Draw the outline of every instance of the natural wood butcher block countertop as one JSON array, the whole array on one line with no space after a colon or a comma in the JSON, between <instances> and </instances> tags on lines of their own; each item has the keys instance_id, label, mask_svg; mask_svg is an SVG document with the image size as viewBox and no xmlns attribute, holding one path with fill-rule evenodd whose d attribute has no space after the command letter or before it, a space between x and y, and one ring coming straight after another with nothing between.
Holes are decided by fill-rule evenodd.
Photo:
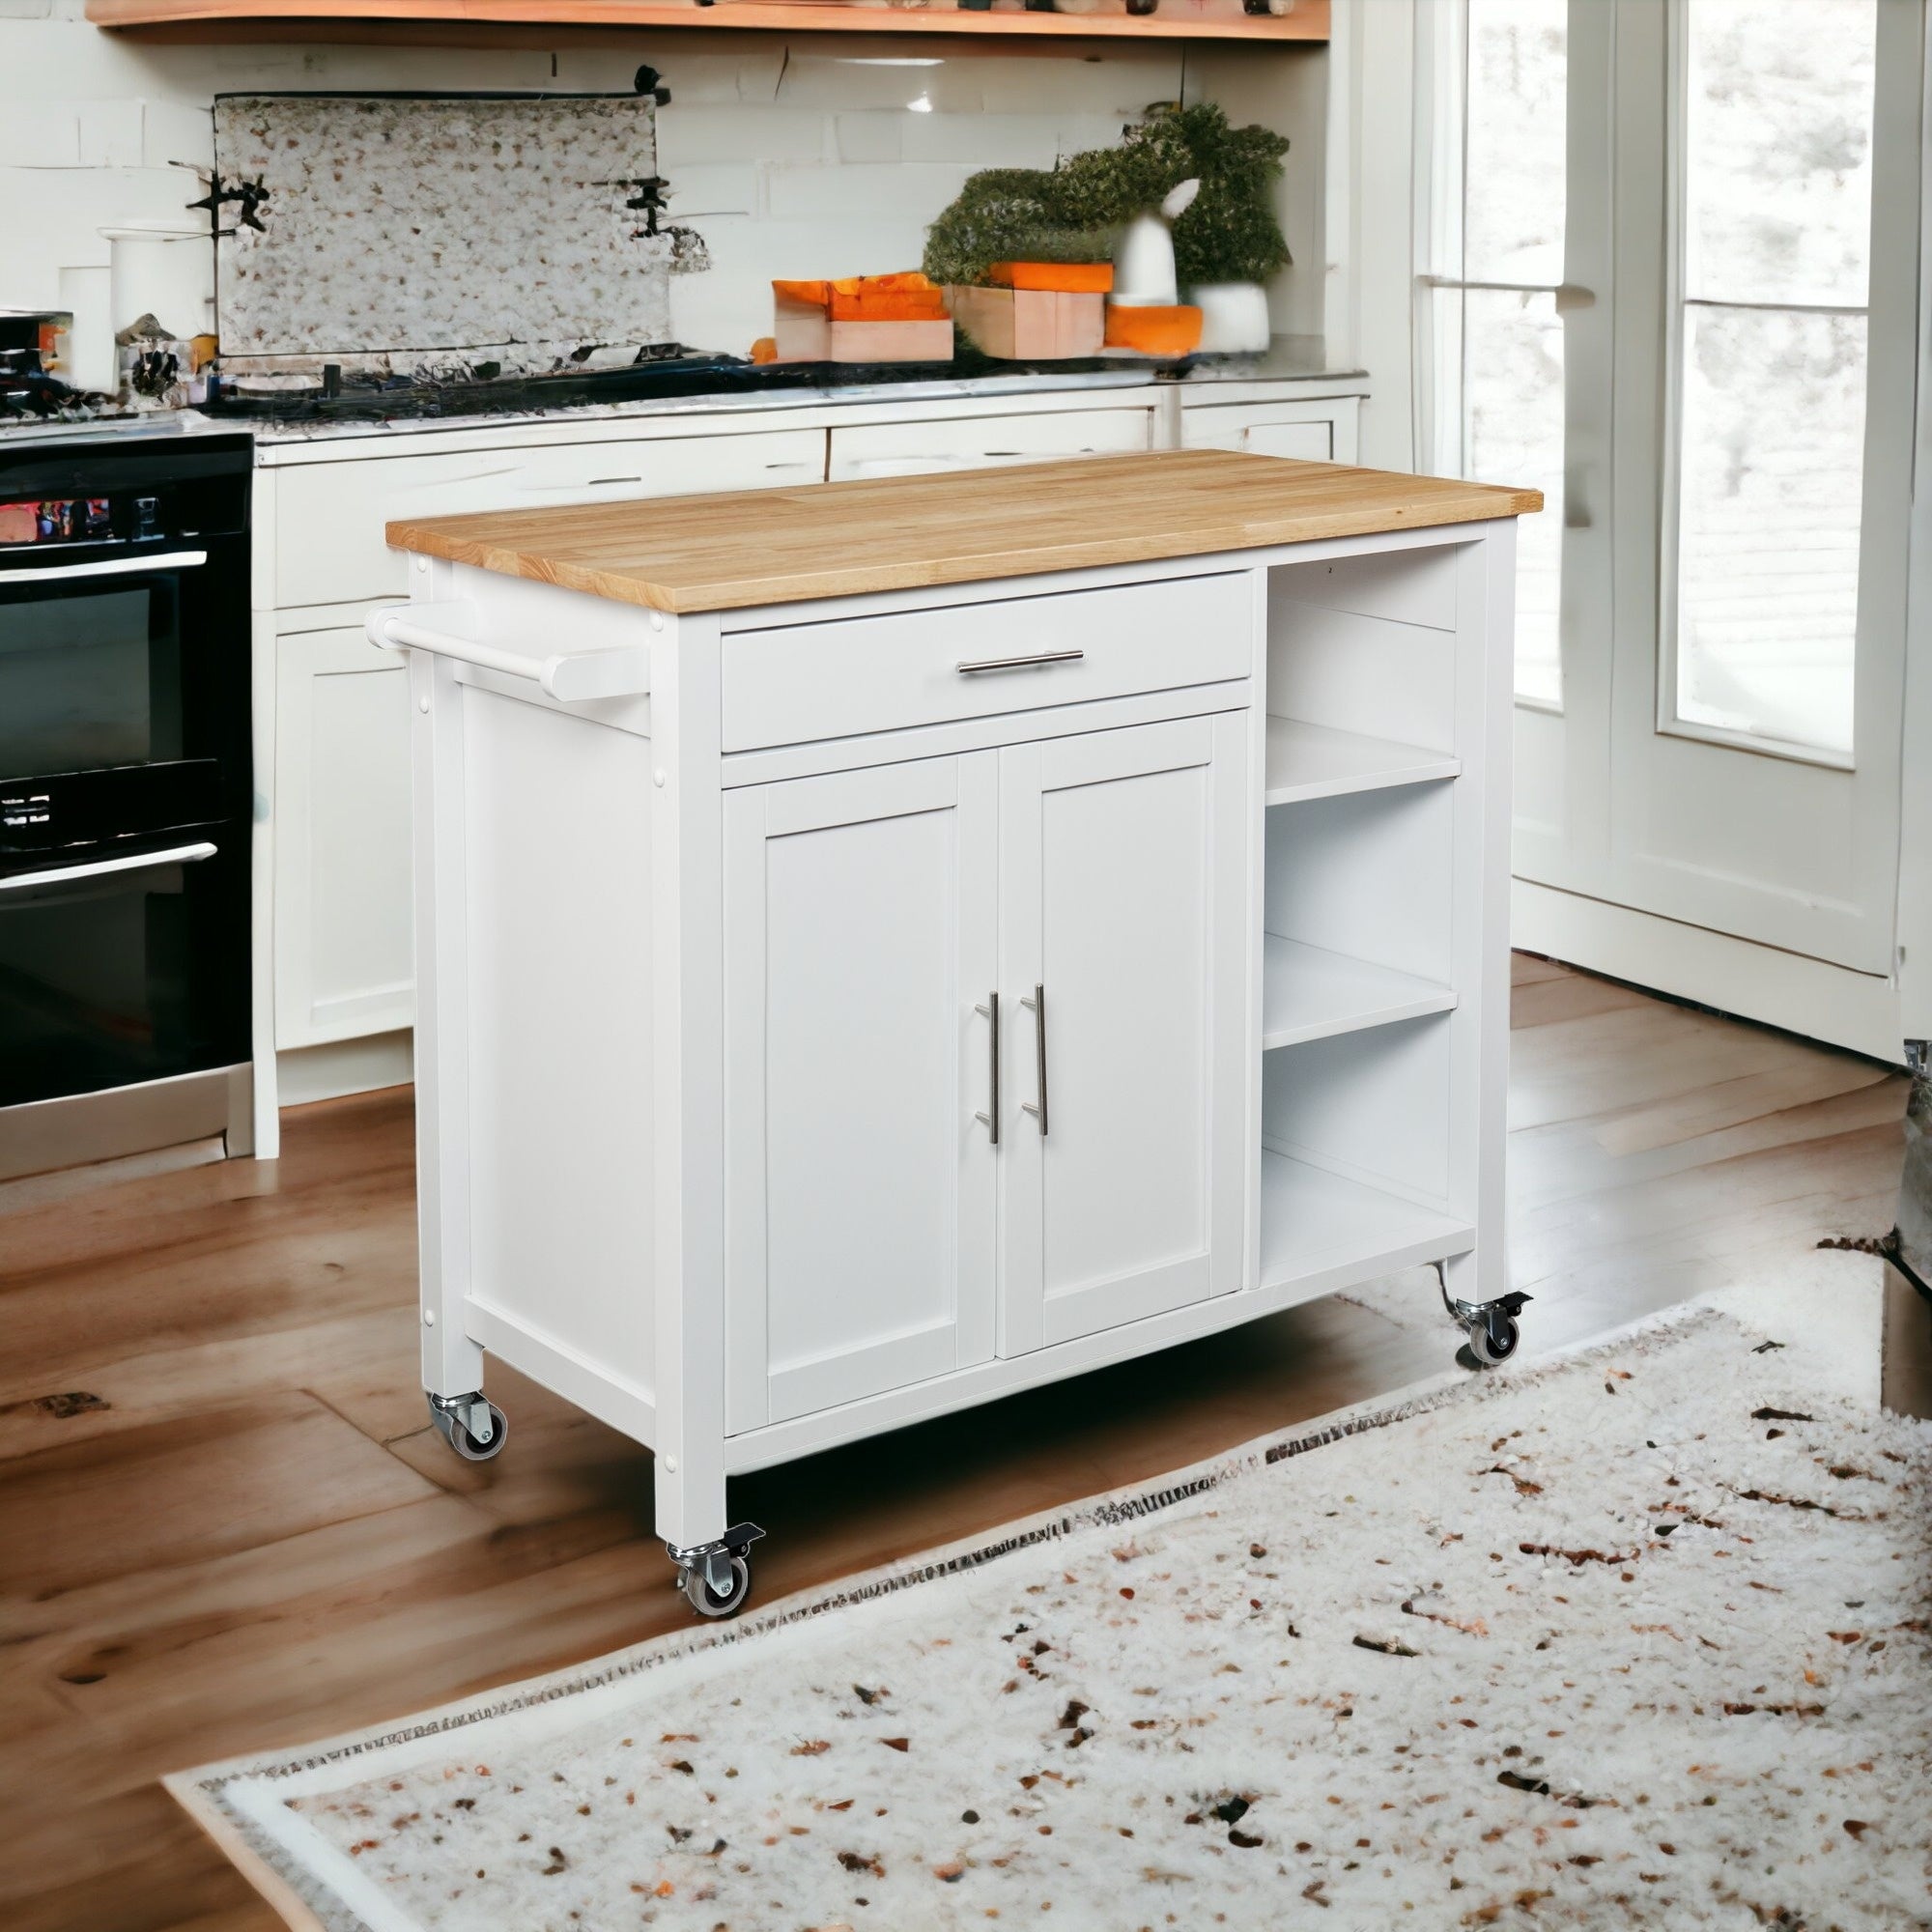
<instances>
[{"instance_id":1,"label":"natural wood butcher block countertop","mask_svg":"<svg viewBox=\"0 0 1932 1932\"><path fill-rule=\"evenodd\" d=\"M386 526L390 546L670 612L710 611L1178 557L1516 516L1542 508L1540 492L1226 451L1174 451L756 491L401 521Z\"/></svg>"}]
</instances>

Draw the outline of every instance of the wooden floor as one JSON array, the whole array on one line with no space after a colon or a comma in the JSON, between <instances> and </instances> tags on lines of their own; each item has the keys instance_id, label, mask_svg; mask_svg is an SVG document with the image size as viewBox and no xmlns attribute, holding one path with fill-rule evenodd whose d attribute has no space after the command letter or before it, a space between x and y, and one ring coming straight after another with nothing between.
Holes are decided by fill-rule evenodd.
<instances>
[{"instance_id":1,"label":"wooden floor","mask_svg":"<svg viewBox=\"0 0 1932 1932\"><path fill-rule=\"evenodd\" d=\"M268 1932L277 1922L156 1785L164 1770L364 1724L636 1641L686 1616L651 1525L647 1453L496 1368L489 1386L513 1418L512 1443L497 1463L464 1465L426 1428L417 1381L409 1094L401 1090L293 1115L279 1163L232 1162L128 1180L0 1215L0 1923L13 1932ZM1515 1284L1533 1293L1526 1345L1549 1348L1718 1285L1766 1277L1825 1236L1875 1234L1890 1226L1906 1082L1875 1065L1662 1003L1536 960L1517 961L1511 1186ZM762 1599L1163 1469L1446 1367L1456 1337L1330 1301L1176 1351L737 1483L733 1507L772 1530L757 1555Z\"/></svg>"}]
</instances>

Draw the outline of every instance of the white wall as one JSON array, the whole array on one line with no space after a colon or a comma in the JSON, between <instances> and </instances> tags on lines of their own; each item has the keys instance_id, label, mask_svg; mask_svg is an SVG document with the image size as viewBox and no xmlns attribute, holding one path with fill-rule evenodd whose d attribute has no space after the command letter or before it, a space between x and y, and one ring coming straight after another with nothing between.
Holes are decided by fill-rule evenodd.
<instances>
[{"instance_id":1,"label":"white wall","mask_svg":"<svg viewBox=\"0 0 1932 1932\"><path fill-rule=\"evenodd\" d=\"M554 48L474 48L288 44L153 45L115 37L85 22L80 0L0 0L0 306L53 306L60 268L106 261L99 226L177 213L200 189L168 163L210 159L210 103L215 92L323 90L627 90L639 61L657 65L673 95L660 121L660 168L672 185L671 212L706 236L715 268L672 280L673 330L688 344L741 353L770 327L770 278L887 271L918 265L926 225L973 171L990 165L1049 166L1060 154L1117 141L1123 122L1157 101L1199 97L1185 51L1169 43L1109 47L1103 57L1028 48L1014 53L936 47L932 40L802 36L788 43L700 32L561 38ZM1326 58L1320 49L1266 50L1253 55L1238 109L1289 131L1293 185L1283 197L1297 263L1277 298L1278 327L1315 327L1320 306L1320 100L1308 78Z\"/></svg>"}]
</instances>

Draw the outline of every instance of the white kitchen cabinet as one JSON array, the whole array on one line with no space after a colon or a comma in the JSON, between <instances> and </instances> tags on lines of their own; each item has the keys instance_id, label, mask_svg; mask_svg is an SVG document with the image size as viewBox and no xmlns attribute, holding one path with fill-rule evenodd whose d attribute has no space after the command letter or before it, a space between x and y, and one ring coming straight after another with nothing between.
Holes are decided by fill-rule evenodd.
<instances>
[{"instance_id":1,"label":"white kitchen cabinet","mask_svg":"<svg viewBox=\"0 0 1932 1932\"><path fill-rule=\"evenodd\" d=\"M996 1167L991 1061L997 983L997 753L984 752L737 789L724 796L724 909L729 939L724 1009L728 1426L732 1434L915 1383L985 1360L993 1353Z\"/></svg>"},{"instance_id":2,"label":"white kitchen cabinet","mask_svg":"<svg viewBox=\"0 0 1932 1932\"><path fill-rule=\"evenodd\" d=\"M1221 403L1185 397L1180 412L1180 446L1190 448L1216 448L1287 458L1353 464L1356 460L1357 398L1344 397L1308 401L1266 399Z\"/></svg>"},{"instance_id":3,"label":"white kitchen cabinet","mask_svg":"<svg viewBox=\"0 0 1932 1932\"><path fill-rule=\"evenodd\" d=\"M1514 519L1536 495L1204 450L906 479L887 520L865 483L746 500L755 551L717 543L719 506L656 505L584 555L573 518L443 519L397 533L420 557L411 605L372 619L372 635L411 653L421 1015L416 1036L423 1378L437 1424L463 1455L497 1454L502 1419L482 1393L487 1350L653 1448L658 1522L695 1607L720 1615L743 1601L755 1527L727 1520L728 1477L1177 1343L1423 1264L1480 1356L1501 1360L1517 1340L1501 1239Z\"/></svg>"},{"instance_id":4,"label":"white kitchen cabinet","mask_svg":"<svg viewBox=\"0 0 1932 1932\"><path fill-rule=\"evenodd\" d=\"M1001 1354L1015 1356L1235 1291L1240 1280L1247 1044L1249 808L1244 711L1026 744L1001 752L1002 983L1020 1001L1006 1027L1006 1082L1028 1111L1005 1165Z\"/></svg>"},{"instance_id":5,"label":"white kitchen cabinet","mask_svg":"<svg viewBox=\"0 0 1932 1932\"><path fill-rule=\"evenodd\" d=\"M276 834L274 844L275 1045L287 1051L411 1026L414 1009L409 841L396 831L410 816L409 696L407 674L393 655L374 648L360 626L288 635L276 640L275 725Z\"/></svg>"},{"instance_id":6,"label":"white kitchen cabinet","mask_svg":"<svg viewBox=\"0 0 1932 1932\"><path fill-rule=\"evenodd\" d=\"M976 417L953 417L833 428L827 477L834 481L914 474L1091 455L1146 451L1152 445L1154 412L1151 404Z\"/></svg>"},{"instance_id":7,"label":"white kitchen cabinet","mask_svg":"<svg viewBox=\"0 0 1932 1932\"><path fill-rule=\"evenodd\" d=\"M987 1360L995 1351L995 1228L1003 1281L997 1352L1009 1357L1231 1291L1238 1285L1242 1230L1247 873L1246 715L1234 712L732 790L724 799L726 1270L729 1434L885 1393Z\"/></svg>"},{"instance_id":8,"label":"white kitchen cabinet","mask_svg":"<svg viewBox=\"0 0 1932 1932\"><path fill-rule=\"evenodd\" d=\"M825 461L825 433L807 429L768 429L596 441L565 440L536 445L415 454L387 449L366 461L292 464L278 474L276 492L276 604L284 609L405 593L405 558L386 548L383 530L387 521L436 514L515 509L743 490L822 480ZM342 445L322 444L331 454Z\"/></svg>"}]
</instances>

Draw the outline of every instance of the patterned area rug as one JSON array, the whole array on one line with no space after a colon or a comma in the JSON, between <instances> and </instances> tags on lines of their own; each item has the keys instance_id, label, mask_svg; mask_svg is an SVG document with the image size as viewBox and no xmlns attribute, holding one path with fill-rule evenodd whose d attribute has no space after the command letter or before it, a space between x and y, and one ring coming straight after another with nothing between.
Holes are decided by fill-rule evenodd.
<instances>
[{"instance_id":1,"label":"patterned area rug","mask_svg":"<svg viewBox=\"0 0 1932 1932\"><path fill-rule=\"evenodd\" d=\"M733 1932L1045 1924L1102 1932L1175 1927L1909 1927L1932 1923L1932 1431L1786 1381L1787 1355L1703 1309L1647 1325L1556 1362L1439 1385L1071 1514L669 1638L377 1733L177 1776L169 1785L293 1923L339 1929L658 1927Z\"/></svg>"}]
</instances>

